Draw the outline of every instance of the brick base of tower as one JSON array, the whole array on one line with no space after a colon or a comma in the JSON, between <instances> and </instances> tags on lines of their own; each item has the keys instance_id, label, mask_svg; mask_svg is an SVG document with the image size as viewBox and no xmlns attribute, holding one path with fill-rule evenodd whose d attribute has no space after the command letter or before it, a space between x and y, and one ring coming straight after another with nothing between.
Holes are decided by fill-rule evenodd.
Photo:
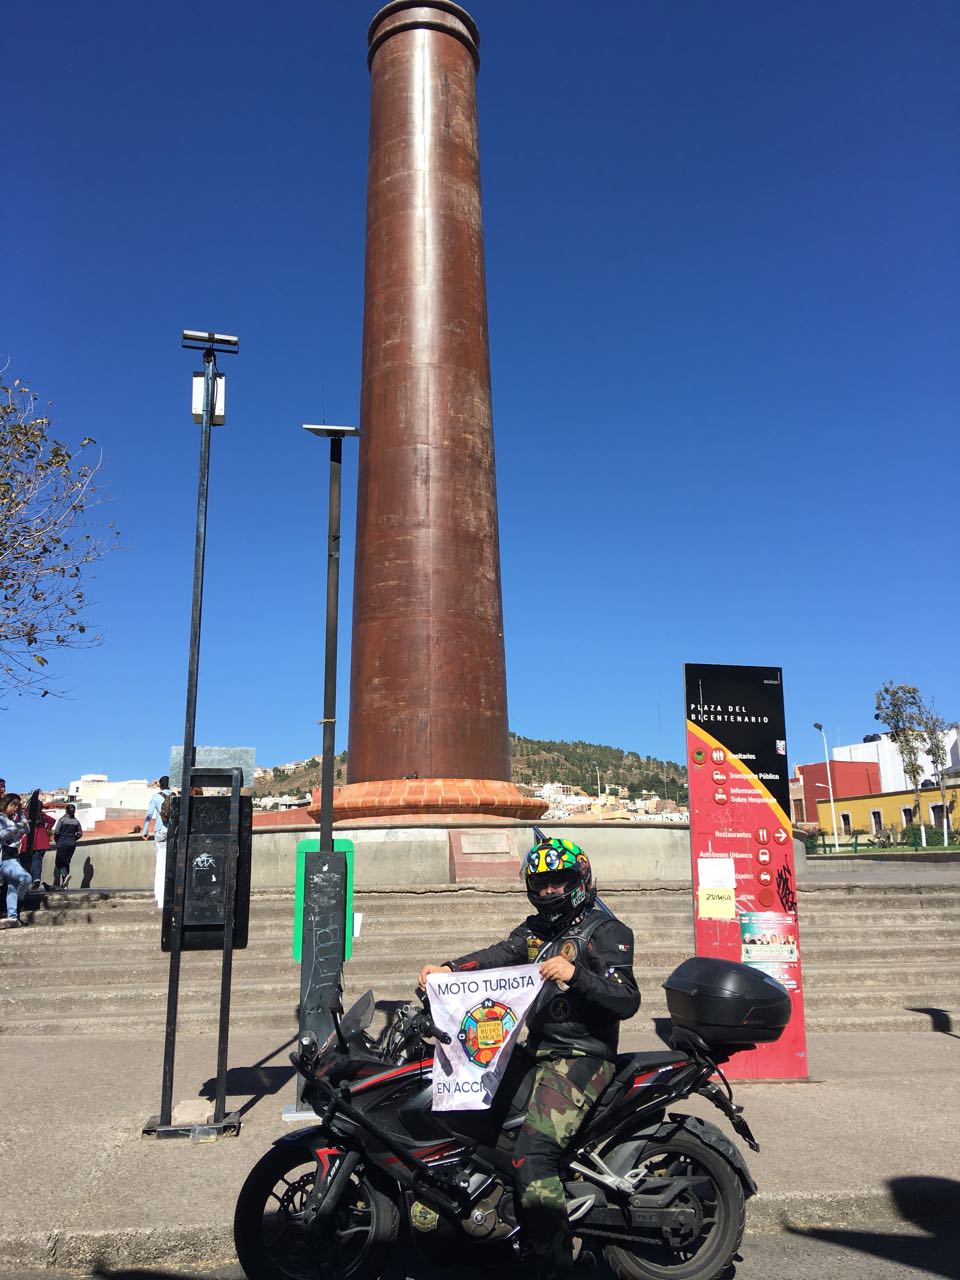
<instances>
[{"instance_id":1,"label":"brick base of tower","mask_svg":"<svg viewBox=\"0 0 960 1280\"><path fill-rule=\"evenodd\" d=\"M544 800L523 795L513 783L499 780L460 778L417 778L384 780L353 783L343 786L335 796L333 819L337 822L396 817L413 817L439 814L450 815L482 815L533 821L541 817L548 806ZM319 813L310 808L310 816L318 821Z\"/></svg>"}]
</instances>

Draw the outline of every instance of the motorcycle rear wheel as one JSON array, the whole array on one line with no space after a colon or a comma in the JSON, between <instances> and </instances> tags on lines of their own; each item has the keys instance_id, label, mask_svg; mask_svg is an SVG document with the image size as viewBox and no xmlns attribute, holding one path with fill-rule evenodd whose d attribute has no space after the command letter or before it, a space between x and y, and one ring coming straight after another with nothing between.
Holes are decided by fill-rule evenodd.
<instances>
[{"instance_id":1,"label":"motorcycle rear wheel","mask_svg":"<svg viewBox=\"0 0 960 1280\"><path fill-rule=\"evenodd\" d=\"M399 1216L395 1201L375 1184L366 1170L357 1167L323 1233L309 1232L296 1219L317 1176L317 1162L310 1152L291 1144L281 1144L268 1151L249 1173L238 1198L234 1220L234 1241L240 1263L249 1280L373 1280L380 1275L388 1249L398 1236Z\"/></svg>"},{"instance_id":2,"label":"motorcycle rear wheel","mask_svg":"<svg viewBox=\"0 0 960 1280\"><path fill-rule=\"evenodd\" d=\"M691 1196L700 1218L698 1233L682 1243L628 1246L606 1246L603 1251L607 1263L620 1280L714 1280L728 1267L739 1247L745 1226L745 1209L743 1188L739 1178L721 1154L695 1138L682 1133L660 1141L653 1141L643 1149L634 1165L650 1176L691 1176L709 1181L714 1193L703 1198Z\"/></svg>"}]
</instances>

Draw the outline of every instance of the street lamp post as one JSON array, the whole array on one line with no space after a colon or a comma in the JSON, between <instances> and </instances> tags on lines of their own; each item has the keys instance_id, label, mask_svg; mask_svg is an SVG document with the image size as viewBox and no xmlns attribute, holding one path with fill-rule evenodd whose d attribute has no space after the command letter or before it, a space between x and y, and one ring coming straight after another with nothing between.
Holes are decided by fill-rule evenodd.
<instances>
[{"instance_id":1,"label":"street lamp post","mask_svg":"<svg viewBox=\"0 0 960 1280\"><path fill-rule=\"evenodd\" d=\"M358 427L304 424L303 429L319 437L328 437L330 444L324 682L319 835L321 853L333 852L333 801L334 781L340 546L342 448L344 438L360 437ZM320 991L316 984L316 968L308 936L305 929L301 957L300 1035L312 1029L322 1042L321 1023L329 1015L320 1006ZM313 877L306 875L304 886L304 918L309 919L320 904L312 901L317 889Z\"/></svg>"},{"instance_id":2,"label":"street lamp post","mask_svg":"<svg viewBox=\"0 0 960 1280\"><path fill-rule=\"evenodd\" d=\"M839 852L838 832L832 779L831 762L829 756L827 740L821 723L815 722L813 727L820 732L823 739L824 752L827 774L833 830L835 854Z\"/></svg>"},{"instance_id":3,"label":"street lamp post","mask_svg":"<svg viewBox=\"0 0 960 1280\"><path fill-rule=\"evenodd\" d=\"M225 422L224 380L217 370L216 354L237 354L239 347L238 337L203 331L183 330L182 348L203 352L202 400L194 406L194 421L199 421L201 431L193 585L179 815L177 834L177 857L174 891L160 1120L162 1127L171 1124L181 950L181 940L186 891L187 844L190 826L190 775L195 763L195 736L210 456L212 426ZM200 375L194 374L195 399L199 389ZM225 981L229 986L229 974L225 963Z\"/></svg>"},{"instance_id":4,"label":"street lamp post","mask_svg":"<svg viewBox=\"0 0 960 1280\"><path fill-rule=\"evenodd\" d=\"M594 762L597 778L598 813L598 820L602 821L602 808L601 789L600 772L598 763Z\"/></svg>"}]
</instances>

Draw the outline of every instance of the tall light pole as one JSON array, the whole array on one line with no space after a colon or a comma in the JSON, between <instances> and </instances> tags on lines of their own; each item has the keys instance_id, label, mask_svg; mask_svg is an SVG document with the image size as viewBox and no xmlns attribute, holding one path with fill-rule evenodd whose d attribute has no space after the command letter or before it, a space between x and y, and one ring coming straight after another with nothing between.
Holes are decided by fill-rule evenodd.
<instances>
[{"instance_id":1,"label":"tall light pole","mask_svg":"<svg viewBox=\"0 0 960 1280\"><path fill-rule=\"evenodd\" d=\"M194 567L180 798L177 837L177 853L171 938L160 1120L162 1127L171 1124L182 932L186 892L187 847L190 824L190 776L195 764L195 735L210 456L212 426L225 423L225 378L217 371L216 354L237 354L240 340L235 336L205 331L183 330L182 348L202 351L203 374L194 373L193 417L201 429ZM230 976L225 963L225 982L229 984ZM225 927L232 929L232 920Z\"/></svg>"},{"instance_id":2,"label":"tall light pole","mask_svg":"<svg viewBox=\"0 0 960 1280\"><path fill-rule=\"evenodd\" d=\"M815 722L813 727L820 732L823 740L825 762L826 764L832 820L835 852L839 854L838 832L832 780L831 762L829 756L828 746L822 723Z\"/></svg>"},{"instance_id":3,"label":"tall light pole","mask_svg":"<svg viewBox=\"0 0 960 1280\"><path fill-rule=\"evenodd\" d=\"M333 804L335 747L337 659L340 547L342 446L344 438L360 437L358 427L303 424L303 429L319 437L327 437L330 443L325 648L320 805L320 857L333 851ZM317 980L316 964L308 931L304 930L301 960L300 1036L312 1029L321 1041L330 1028L322 1025L329 1017L329 1011L321 1007L322 992ZM318 891L312 875L304 875L304 919L311 918L315 907L322 905L312 900Z\"/></svg>"},{"instance_id":4,"label":"tall light pole","mask_svg":"<svg viewBox=\"0 0 960 1280\"><path fill-rule=\"evenodd\" d=\"M598 820L602 821L602 809L601 786L599 766L597 762L594 762L594 766L596 770L597 780L598 812Z\"/></svg>"}]
</instances>

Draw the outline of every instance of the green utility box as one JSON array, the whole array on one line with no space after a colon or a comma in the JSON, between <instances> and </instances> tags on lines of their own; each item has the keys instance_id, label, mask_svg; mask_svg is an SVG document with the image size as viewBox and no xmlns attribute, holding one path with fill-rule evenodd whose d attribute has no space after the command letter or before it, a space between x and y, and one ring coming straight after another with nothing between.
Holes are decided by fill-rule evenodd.
<instances>
[{"instance_id":1,"label":"green utility box","mask_svg":"<svg viewBox=\"0 0 960 1280\"><path fill-rule=\"evenodd\" d=\"M317 921L342 937L341 963L351 957L354 926L353 882L354 872L354 846L352 841L341 839L333 840L333 853L321 862L317 858L321 851L320 839L308 838L298 841L296 849L296 869L292 956L298 963L302 961L304 912L308 861L314 878L313 892L319 899L315 908L321 912L323 920Z\"/></svg>"}]
</instances>

